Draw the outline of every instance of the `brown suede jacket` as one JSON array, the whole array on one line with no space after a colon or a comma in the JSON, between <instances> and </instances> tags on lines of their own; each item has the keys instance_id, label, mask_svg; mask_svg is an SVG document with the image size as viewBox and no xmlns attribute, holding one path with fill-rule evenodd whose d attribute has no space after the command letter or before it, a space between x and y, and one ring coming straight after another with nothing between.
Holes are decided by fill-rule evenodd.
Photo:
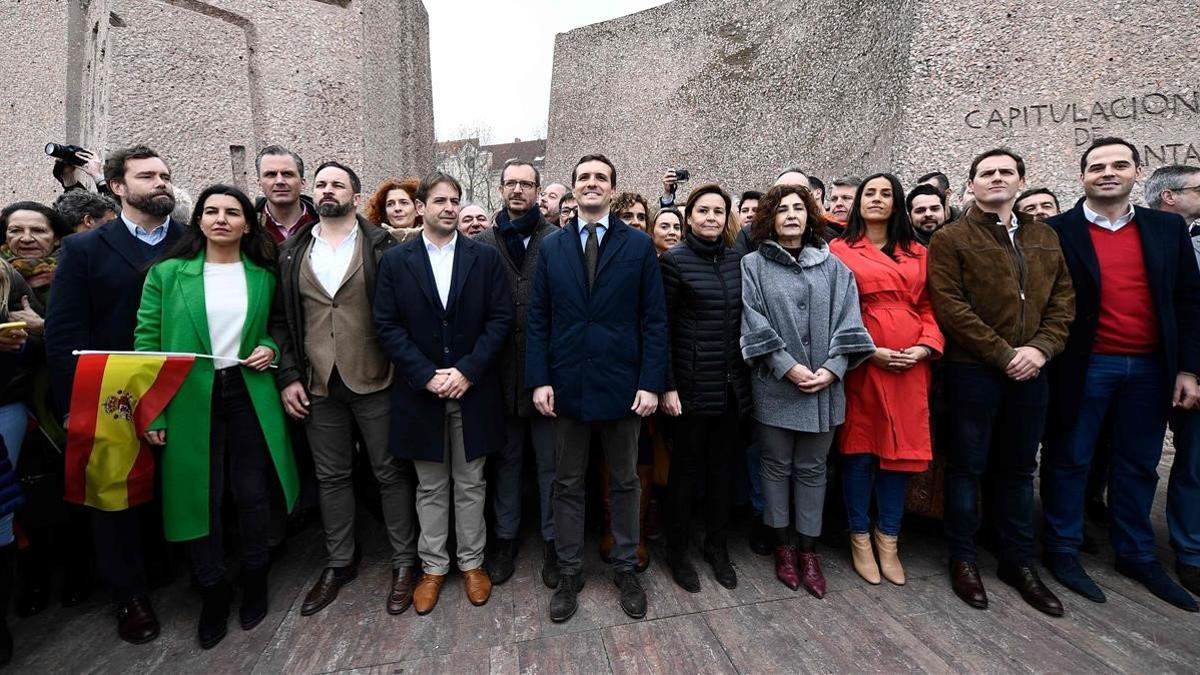
<instances>
[{"instance_id":1,"label":"brown suede jacket","mask_svg":"<svg viewBox=\"0 0 1200 675\"><path fill-rule=\"evenodd\" d=\"M1051 359L1062 351L1074 313L1074 291L1056 233L1049 226L1023 213L1016 213L1020 224L1015 234L1015 248L997 216L972 206L966 213L934 234L930 242L928 260L928 286L936 318L947 339L945 358L952 361L978 363L1004 369L1020 346L1034 346Z\"/></svg>"}]
</instances>

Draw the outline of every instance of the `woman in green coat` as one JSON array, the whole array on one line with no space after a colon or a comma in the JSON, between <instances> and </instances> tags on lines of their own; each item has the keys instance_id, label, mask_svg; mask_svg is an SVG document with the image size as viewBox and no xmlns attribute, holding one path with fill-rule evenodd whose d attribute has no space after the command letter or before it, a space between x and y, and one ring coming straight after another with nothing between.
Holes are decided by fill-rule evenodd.
<instances>
[{"instance_id":1,"label":"woman in green coat","mask_svg":"<svg viewBox=\"0 0 1200 675\"><path fill-rule=\"evenodd\" d=\"M267 582L270 494L278 482L289 510L294 506L299 482L279 395L268 369L280 351L266 330L276 283L274 244L260 227L250 200L238 189L217 184L206 189L197 200L190 226L177 246L147 272L134 340L138 351L197 353L217 358L199 358L162 416L145 432L148 443L165 446L161 461L164 525L168 540L189 542L189 553L204 599L198 629L200 645L207 649L220 642L226 632L232 592L225 574L221 526L222 500L227 482L236 507L242 556L243 597L239 612L242 629L250 630L267 614Z\"/></svg>"}]
</instances>

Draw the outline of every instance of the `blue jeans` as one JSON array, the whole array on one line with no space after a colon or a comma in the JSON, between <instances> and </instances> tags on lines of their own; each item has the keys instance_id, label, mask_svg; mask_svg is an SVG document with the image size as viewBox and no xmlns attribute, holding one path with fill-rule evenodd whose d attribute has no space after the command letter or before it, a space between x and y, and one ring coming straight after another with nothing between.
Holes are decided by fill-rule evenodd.
<instances>
[{"instance_id":1,"label":"blue jeans","mask_svg":"<svg viewBox=\"0 0 1200 675\"><path fill-rule=\"evenodd\" d=\"M878 469L878 456L868 453L842 454L842 482L848 522L850 532L856 534L868 533L870 526L869 509L873 493L876 501L877 517L876 527L881 534L898 537L900 531L910 473Z\"/></svg>"},{"instance_id":2,"label":"blue jeans","mask_svg":"<svg viewBox=\"0 0 1200 675\"><path fill-rule=\"evenodd\" d=\"M1166 374L1159 360L1154 357L1091 354L1084 384L1084 395L1078 415L1069 429L1046 446L1043 456L1046 467L1041 489L1046 525L1042 538L1046 552L1077 553L1083 539L1083 511L1088 474L1097 439L1107 419L1110 423L1112 451L1108 496L1111 541L1117 560L1135 563L1153 561L1156 557L1150 514L1158 480L1157 468L1162 452L1168 406L1163 397Z\"/></svg>"},{"instance_id":3,"label":"blue jeans","mask_svg":"<svg viewBox=\"0 0 1200 675\"><path fill-rule=\"evenodd\" d=\"M18 463L21 449L28 425L28 412L24 404L20 402L0 406L0 437L3 437L14 472ZM0 518L0 546L7 545L13 542L13 513Z\"/></svg>"},{"instance_id":4,"label":"blue jeans","mask_svg":"<svg viewBox=\"0 0 1200 675\"><path fill-rule=\"evenodd\" d=\"M1175 455L1169 478L1166 511L1171 545L1176 554L1177 560L1189 565L1200 566L1200 411L1178 411L1175 415L1173 421Z\"/></svg>"},{"instance_id":5,"label":"blue jeans","mask_svg":"<svg viewBox=\"0 0 1200 675\"><path fill-rule=\"evenodd\" d=\"M1009 379L1001 370L988 366L952 362L944 364L946 390L950 412L945 490L945 528L951 561L976 562L975 536L981 523L978 508L980 479L989 468L989 456L995 481L997 525L1001 563L1026 565L1032 559L1033 537L1033 476L1037 466L1037 453L1045 422L1048 399L1048 381L1044 372L1031 380L1020 382Z\"/></svg>"}]
</instances>

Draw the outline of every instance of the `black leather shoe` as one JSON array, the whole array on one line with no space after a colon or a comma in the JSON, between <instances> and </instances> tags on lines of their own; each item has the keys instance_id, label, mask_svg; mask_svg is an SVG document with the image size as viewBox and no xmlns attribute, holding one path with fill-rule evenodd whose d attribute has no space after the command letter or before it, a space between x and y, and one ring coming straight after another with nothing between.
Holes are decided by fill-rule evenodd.
<instances>
[{"instance_id":1,"label":"black leather shoe","mask_svg":"<svg viewBox=\"0 0 1200 675\"><path fill-rule=\"evenodd\" d=\"M515 570L516 541L511 539L497 539L492 551L485 563L485 569L493 585L502 584L512 576Z\"/></svg>"},{"instance_id":2,"label":"black leather shoe","mask_svg":"<svg viewBox=\"0 0 1200 675\"><path fill-rule=\"evenodd\" d=\"M121 639L132 644L143 644L152 641L159 636L160 625L148 598L140 596L118 606L118 633Z\"/></svg>"},{"instance_id":3,"label":"black leather shoe","mask_svg":"<svg viewBox=\"0 0 1200 675\"><path fill-rule=\"evenodd\" d=\"M688 558L686 552L680 551L669 551L667 558L667 563L675 583L685 590L691 593L699 593L702 589L697 571Z\"/></svg>"},{"instance_id":4,"label":"black leather shoe","mask_svg":"<svg viewBox=\"0 0 1200 675\"><path fill-rule=\"evenodd\" d=\"M978 609L987 609L988 601L976 564L971 562L952 560L950 564L950 573L953 589L956 595L969 605Z\"/></svg>"},{"instance_id":5,"label":"black leather shoe","mask_svg":"<svg viewBox=\"0 0 1200 675\"><path fill-rule=\"evenodd\" d=\"M627 615L635 619L640 619L645 617L647 609L647 598L634 572L619 572L615 574L614 582L620 590L620 606Z\"/></svg>"},{"instance_id":6,"label":"black leather shoe","mask_svg":"<svg viewBox=\"0 0 1200 675\"><path fill-rule=\"evenodd\" d=\"M558 623L568 620L576 611L578 606L577 594L582 589L584 582L581 574L563 574L560 578L557 588L550 601L549 614L552 621Z\"/></svg>"},{"instance_id":7,"label":"black leather shoe","mask_svg":"<svg viewBox=\"0 0 1200 675\"><path fill-rule=\"evenodd\" d=\"M541 575L543 582L547 587L552 589L557 588L561 577L554 540L544 541L543 562L541 571Z\"/></svg>"},{"instance_id":8,"label":"black leather shoe","mask_svg":"<svg viewBox=\"0 0 1200 675\"><path fill-rule=\"evenodd\" d=\"M704 559L712 568L715 577L719 584L728 589L735 589L737 585L737 575L729 558L726 546L722 544L709 546L706 542L703 552Z\"/></svg>"},{"instance_id":9,"label":"black leather shoe","mask_svg":"<svg viewBox=\"0 0 1200 675\"><path fill-rule=\"evenodd\" d=\"M353 581L357 575L357 569L355 565L340 568L326 567L318 580L307 594L301 608L301 616L308 616L319 612L335 600L341 587Z\"/></svg>"},{"instance_id":10,"label":"black leather shoe","mask_svg":"<svg viewBox=\"0 0 1200 675\"><path fill-rule=\"evenodd\" d=\"M250 630L257 626L266 616L268 612L268 588L267 581L268 571L265 567L260 569L244 569L241 576L242 594L241 603L239 607L239 624L243 630Z\"/></svg>"},{"instance_id":11,"label":"black leather shoe","mask_svg":"<svg viewBox=\"0 0 1200 675\"><path fill-rule=\"evenodd\" d=\"M231 598L231 590L227 581L223 580L218 585L201 589L203 597L203 603L198 624L198 638L201 648L206 650L215 646L226 636Z\"/></svg>"},{"instance_id":12,"label":"black leather shoe","mask_svg":"<svg viewBox=\"0 0 1200 675\"><path fill-rule=\"evenodd\" d=\"M1058 617L1063 616L1064 610L1061 601L1043 584L1035 568L1031 565L1008 565L1002 564L997 571L999 579L1017 590L1026 603L1045 614Z\"/></svg>"},{"instance_id":13,"label":"black leather shoe","mask_svg":"<svg viewBox=\"0 0 1200 675\"><path fill-rule=\"evenodd\" d=\"M1200 595L1200 566L1191 565L1176 561L1176 568L1177 575L1182 586L1194 595Z\"/></svg>"},{"instance_id":14,"label":"black leather shoe","mask_svg":"<svg viewBox=\"0 0 1200 675\"><path fill-rule=\"evenodd\" d=\"M399 615L408 609L412 604L414 591L418 576L416 567L410 566L405 566L400 568L393 569L393 578L387 602L387 613L394 615Z\"/></svg>"}]
</instances>

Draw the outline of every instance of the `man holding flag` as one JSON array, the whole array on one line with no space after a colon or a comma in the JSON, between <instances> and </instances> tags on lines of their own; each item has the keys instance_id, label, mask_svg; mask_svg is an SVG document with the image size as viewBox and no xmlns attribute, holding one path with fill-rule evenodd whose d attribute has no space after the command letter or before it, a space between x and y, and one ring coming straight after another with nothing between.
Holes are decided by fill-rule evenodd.
<instances>
[{"instance_id":1,"label":"man holding flag","mask_svg":"<svg viewBox=\"0 0 1200 675\"><path fill-rule=\"evenodd\" d=\"M109 154L104 167L105 179L122 204L121 216L95 229L64 240L46 321L46 345L56 406L62 414L68 415L76 366L75 350L131 351L134 347L134 332L145 269L180 238L184 226L168 218L176 204L170 171L165 161L151 148L136 146ZM153 497L152 456L144 452L136 435L97 436L88 451L81 476L78 449L68 449L68 497L73 485L85 485L84 503L90 507L99 575L108 585L118 609L118 632L121 639L136 645L154 640L159 634L159 624L149 600L141 538L143 506ZM133 395L123 389L103 401L107 415L133 418ZM159 514L152 509L144 517L160 522Z\"/></svg>"}]
</instances>

